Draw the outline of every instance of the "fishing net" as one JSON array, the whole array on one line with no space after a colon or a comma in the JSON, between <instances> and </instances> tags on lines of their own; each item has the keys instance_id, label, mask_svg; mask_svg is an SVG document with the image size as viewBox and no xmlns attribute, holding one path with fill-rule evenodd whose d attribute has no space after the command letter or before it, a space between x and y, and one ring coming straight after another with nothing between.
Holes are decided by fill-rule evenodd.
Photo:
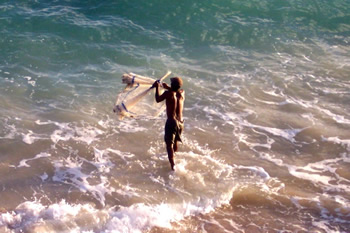
<instances>
[{"instance_id":1,"label":"fishing net","mask_svg":"<svg viewBox=\"0 0 350 233\"><path fill-rule=\"evenodd\" d=\"M126 84L125 88L122 92L118 94L115 105L113 110L117 115L121 121L124 117L143 118L153 118L158 116L165 108L164 101L159 103L155 102L155 88L151 88L153 84L156 80L148 77L146 77L132 73L122 75L122 83ZM166 78L172 72L169 72L159 80L160 82ZM162 94L164 90L163 88L160 88L160 94Z\"/></svg>"}]
</instances>

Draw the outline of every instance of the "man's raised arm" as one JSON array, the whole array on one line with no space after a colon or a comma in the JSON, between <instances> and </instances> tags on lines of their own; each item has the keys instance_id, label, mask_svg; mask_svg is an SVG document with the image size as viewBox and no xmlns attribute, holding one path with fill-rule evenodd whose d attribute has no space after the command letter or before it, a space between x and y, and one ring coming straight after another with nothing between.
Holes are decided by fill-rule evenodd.
<instances>
[{"instance_id":1,"label":"man's raised arm","mask_svg":"<svg viewBox=\"0 0 350 233\"><path fill-rule=\"evenodd\" d=\"M156 87L155 98L157 103L161 102L161 101L165 100L167 91L165 92L161 95L160 96L159 89L160 85L161 85L159 81L157 79L157 82L156 80L152 86L152 88Z\"/></svg>"}]
</instances>

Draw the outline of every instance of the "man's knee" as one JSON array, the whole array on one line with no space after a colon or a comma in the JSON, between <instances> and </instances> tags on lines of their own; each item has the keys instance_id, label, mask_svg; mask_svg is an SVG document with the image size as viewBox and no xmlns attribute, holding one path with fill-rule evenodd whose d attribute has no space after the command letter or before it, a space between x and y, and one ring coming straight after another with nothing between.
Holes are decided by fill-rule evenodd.
<instances>
[{"instance_id":1,"label":"man's knee","mask_svg":"<svg viewBox=\"0 0 350 233\"><path fill-rule=\"evenodd\" d=\"M166 143L166 148L168 149L172 149L173 147L173 143L169 142Z\"/></svg>"}]
</instances>

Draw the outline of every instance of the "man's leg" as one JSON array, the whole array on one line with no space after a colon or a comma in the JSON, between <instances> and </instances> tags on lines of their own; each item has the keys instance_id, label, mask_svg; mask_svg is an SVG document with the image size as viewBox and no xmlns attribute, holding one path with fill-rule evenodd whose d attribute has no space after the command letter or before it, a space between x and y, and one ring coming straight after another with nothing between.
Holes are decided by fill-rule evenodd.
<instances>
[{"instance_id":1,"label":"man's leg","mask_svg":"<svg viewBox=\"0 0 350 233\"><path fill-rule=\"evenodd\" d=\"M177 152L178 148L178 142L176 139L175 142L173 146L174 153Z\"/></svg>"},{"instance_id":2,"label":"man's leg","mask_svg":"<svg viewBox=\"0 0 350 233\"><path fill-rule=\"evenodd\" d=\"M171 143L167 143L166 146L167 148L168 158L171 165L171 169L174 170L175 163L174 162L174 153L173 144Z\"/></svg>"},{"instance_id":3,"label":"man's leg","mask_svg":"<svg viewBox=\"0 0 350 233\"><path fill-rule=\"evenodd\" d=\"M183 142L181 140L181 136L183 128L183 124L179 121L178 123L176 132L175 137L174 143L173 147L175 153L176 152L178 151L178 141L179 141Z\"/></svg>"}]
</instances>

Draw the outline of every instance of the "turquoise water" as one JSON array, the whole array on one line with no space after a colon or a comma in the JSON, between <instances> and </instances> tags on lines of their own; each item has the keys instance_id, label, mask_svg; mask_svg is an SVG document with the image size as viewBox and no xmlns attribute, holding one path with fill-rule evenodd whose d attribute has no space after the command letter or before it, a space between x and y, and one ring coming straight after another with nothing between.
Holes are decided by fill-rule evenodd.
<instances>
[{"instance_id":1,"label":"turquoise water","mask_svg":"<svg viewBox=\"0 0 350 233\"><path fill-rule=\"evenodd\" d=\"M171 1L0 1L0 230L6 232L221 232L349 232L350 218L350 77L350 1L326 1ZM124 88L120 77L125 73L132 72L157 79L169 71L183 78L186 94L184 139L175 159L176 171L171 173L163 140L165 113L154 119L118 119L112 110L117 96Z\"/></svg>"}]
</instances>

